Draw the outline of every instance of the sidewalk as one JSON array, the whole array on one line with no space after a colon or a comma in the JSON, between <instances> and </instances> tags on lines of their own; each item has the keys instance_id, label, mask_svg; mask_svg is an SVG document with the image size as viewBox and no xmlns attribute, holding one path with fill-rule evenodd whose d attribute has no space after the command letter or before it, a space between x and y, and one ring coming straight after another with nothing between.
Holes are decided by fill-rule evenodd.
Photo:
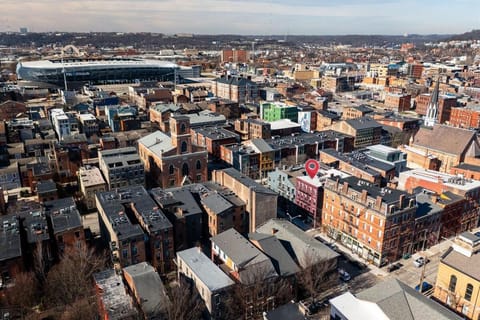
<instances>
[{"instance_id":1,"label":"sidewalk","mask_svg":"<svg viewBox=\"0 0 480 320\"><path fill-rule=\"evenodd\" d=\"M366 265L369 270L373 274L378 277L384 277L390 274L385 270L383 270L376 266L372 264L367 262L362 258L355 254L348 248L340 242L335 242L325 234L318 230L310 230L313 237L320 236L324 240L329 243L335 243L339 251L351 260L354 260Z\"/></svg>"}]
</instances>

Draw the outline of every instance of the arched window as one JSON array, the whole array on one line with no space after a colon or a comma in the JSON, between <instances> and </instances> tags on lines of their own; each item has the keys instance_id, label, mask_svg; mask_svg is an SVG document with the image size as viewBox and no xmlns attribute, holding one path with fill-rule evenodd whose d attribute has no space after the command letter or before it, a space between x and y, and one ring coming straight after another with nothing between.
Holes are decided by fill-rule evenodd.
<instances>
[{"instance_id":1,"label":"arched window","mask_svg":"<svg viewBox=\"0 0 480 320\"><path fill-rule=\"evenodd\" d=\"M182 176L188 176L189 174L189 170L187 162L186 164L185 162L182 166Z\"/></svg>"},{"instance_id":2,"label":"arched window","mask_svg":"<svg viewBox=\"0 0 480 320\"><path fill-rule=\"evenodd\" d=\"M196 168L197 170L201 170L202 167L201 162L202 161L198 160L196 162Z\"/></svg>"},{"instance_id":3,"label":"arched window","mask_svg":"<svg viewBox=\"0 0 480 320\"><path fill-rule=\"evenodd\" d=\"M182 134L186 132L186 126L183 122L180 127L180 133L182 133Z\"/></svg>"},{"instance_id":4,"label":"arched window","mask_svg":"<svg viewBox=\"0 0 480 320\"><path fill-rule=\"evenodd\" d=\"M467 283L465 294L465 300L470 301L471 301L471 297L473 292L473 285L469 283L468 285Z\"/></svg>"},{"instance_id":5,"label":"arched window","mask_svg":"<svg viewBox=\"0 0 480 320\"><path fill-rule=\"evenodd\" d=\"M174 167L175 166L171 165L169 167L169 174L174 174Z\"/></svg>"},{"instance_id":6,"label":"arched window","mask_svg":"<svg viewBox=\"0 0 480 320\"><path fill-rule=\"evenodd\" d=\"M187 142L185 141L184 140L181 144L181 152L183 153L187 152Z\"/></svg>"},{"instance_id":7,"label":"arched window","mask_svg":"<svg viewBox=\"0 0 480 320\"><path fill-rule=\"evenodd\" d=\"M449 287L449 291L451 292L455 292L456 285L457 281L457 277L455 275L451 275L450 280Z\"/></svg>"}]
</instances>

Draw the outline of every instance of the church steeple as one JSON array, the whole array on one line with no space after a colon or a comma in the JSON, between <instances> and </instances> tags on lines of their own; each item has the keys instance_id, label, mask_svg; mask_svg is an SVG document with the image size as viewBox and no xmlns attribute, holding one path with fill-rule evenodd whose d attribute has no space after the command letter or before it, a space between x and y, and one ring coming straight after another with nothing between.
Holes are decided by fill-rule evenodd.
<instances>
[{"instance_id":1,"label":"church steeple","mask_svg":"<svg viewBox=\"0 0 480 320\"><path fill-rule=\"evenodd\" d=\"M424 125L430 127L434 126L437 122L438 113L438 109L439 91L440 76L439 74L434 90L431 95L426 114L424 121Z\"/></svg>"}]
</instances>

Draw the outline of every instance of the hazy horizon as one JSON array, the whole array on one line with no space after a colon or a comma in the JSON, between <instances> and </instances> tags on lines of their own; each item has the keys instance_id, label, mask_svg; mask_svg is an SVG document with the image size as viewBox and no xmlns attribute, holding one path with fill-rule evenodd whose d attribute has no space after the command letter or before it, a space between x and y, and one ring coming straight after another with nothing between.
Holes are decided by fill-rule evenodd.
<instances>
[{"instance_id":1,"label":"hazy horizon","mask_svg":"<svg viewBox=\"0 0 480 320\"><path fill-rule=\"evenodd\" d=\"M3 0L1 7L4 14L0 19L0 32L18 31L20 27L26 27L32 32L148 32L169 34L188 33L203 35L313 35L354 35L455 34L467 32L480 27L480 19L477 13L480 8L480 0L437 1L431 0L416 1L410 0L365 0L360 3L354 0L340 0L333 3L322 0L269 0L182 0L88 0L84 1L66 0L28 0L21 2L14 0Z\"/></svg>"}]
</instances>

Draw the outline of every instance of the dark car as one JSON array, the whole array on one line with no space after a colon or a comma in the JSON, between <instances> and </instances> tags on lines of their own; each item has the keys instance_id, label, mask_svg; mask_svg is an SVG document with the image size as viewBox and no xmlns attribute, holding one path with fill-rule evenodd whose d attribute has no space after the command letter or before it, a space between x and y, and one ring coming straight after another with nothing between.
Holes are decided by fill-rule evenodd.
<instances>
[{"instance_id":1,"label":"dark car","mask_svg":"<svg viewBox=\"0 0 480 320\"><path fill-rule=\"evenodd\" d=\"M422 286L421 291L420 290L420 285L417 285L415 288L416 291L425 292L426 292L432 289L433 287L432 285L427 282L422 282Z\"/></svg>"},{"instance_id":2,"label":"dark car","mask_svg":"<svg viewBox=\"0 0 480 320\"><path fill-rule=\"evenodd\" d=\"M400 263L396 263L394 264L390 264L387 269L388 272L392 272L399 269L404 265Z\"/></svg>"}]
</instances>

